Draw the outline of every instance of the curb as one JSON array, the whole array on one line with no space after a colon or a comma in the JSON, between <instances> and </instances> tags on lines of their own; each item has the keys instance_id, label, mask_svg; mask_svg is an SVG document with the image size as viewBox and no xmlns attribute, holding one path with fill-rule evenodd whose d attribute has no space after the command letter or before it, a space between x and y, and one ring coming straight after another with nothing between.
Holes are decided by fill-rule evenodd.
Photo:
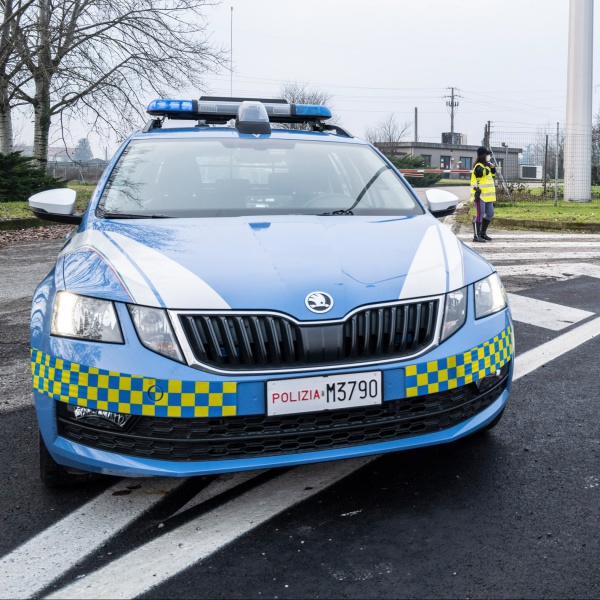
<instances>
[{"instance_id":1,"label":"curb","mask_svg":"<svg viewBox=\"0 0 600 600\"><path fill-rule=\"evenodd\" d=\"M526 230L575 232L588 233L600 233L600 223L587 223L552 221L512 219L503 217L494 216L492 223L495 228ZM445 218L443 222L450 227L453 233L457 234L463 228L470 230L468 225L457 221L456 217L468 211L468 202L460 202L457 206L456 212Z\"/></svg>"},{"instance_id":2,"label":"curb","mask_svg":"<svg viewBox=\"0 0 600 600\"><path fill-rule=\"evenodd\" d=\"M506 228L515 228L529 230L580 231L578 232L596 233L600 233L600 224L592 223L565 222L553 221L516 220L512 219L494 217L493 221L494 225Z\"/></svg>"}]
</instances>

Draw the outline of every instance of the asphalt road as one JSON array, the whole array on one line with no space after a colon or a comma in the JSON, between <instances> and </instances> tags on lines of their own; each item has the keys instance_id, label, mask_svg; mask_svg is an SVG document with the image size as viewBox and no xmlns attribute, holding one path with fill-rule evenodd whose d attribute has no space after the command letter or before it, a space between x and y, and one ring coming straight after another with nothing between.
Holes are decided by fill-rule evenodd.
<instances>
[{"instance_id":1,"label":"asphalt road","mask_svg":"<svg viewBox=\"0 0 600 600\"><path fill-rule=\"evenodd\" d=\"M9 247L0 251L0 452L0 475L2 479L0 556L8 555L0 570L0 597L7 574L18 572L40 580L42 598L65 585L80 585L71 592L57 591L58 597L100 597L92 572L99 571L108 587L119 575L109 567L121 560L136 596L155 598L600 598L600 443L597 370L600 336L589 340L514 382L506 415L493 431L444 446L381 456L359 468L348 466L349 477L337 473L348 460L323 466L318 476L330 483L313 495L312 474L303 468L268 471L248 480L209 477L153 483L152 502L144 512L134 508L141 501L135 481L108 479L60 493L44 490L37 478L36 424L29 391L27 330L30 293L52 263L61 243L55 241ZM504 279L509 290L533 299L594 313L559 331L515 321L518 355L593 323L600 312L600 277L579 274L526 279L513 275ZM185 527L208 540L213 526L224 528L246 520L246 532L208 553L204 559L181 570L181 555L194 551L187 537L176 538ZM101 538L130 502L132 520L94 549L69 558L71 549L87 536ZM277 493L294 493L299 497L258 527L251 523L253 510L276 502ZM70 525L23 555L17 551L20 545L55 528L62 517ZM107 513L105 520L85 503L96 500ZM146 543L147 551L128 561L130 554ZM44 587L41 582L60 574L59 580ZM77 521L70 520L75 511L81 511ZM152 543L160 554L153 560ZM162 580L160 571L174 575Z\"/></svg>"}]
</instances>

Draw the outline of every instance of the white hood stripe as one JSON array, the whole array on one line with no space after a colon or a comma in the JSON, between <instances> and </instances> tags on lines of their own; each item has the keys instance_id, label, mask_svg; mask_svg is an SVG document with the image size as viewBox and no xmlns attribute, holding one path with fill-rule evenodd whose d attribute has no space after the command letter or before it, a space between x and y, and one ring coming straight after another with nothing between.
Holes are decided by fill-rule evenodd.
<instances>
[{"instance_id":1,"label":"white hood stripe","mask_svg":"<svg viewBox=\"0 0 600 600\"><path fill-rule=\"evenodd\" d=\"M87 230L73 236L69 242L62 250L59 256L65 256L83 248L87 248L99 254L114 271L125 287L133 302L149 306L161 306L160 301L153 292L144 276L122 251L117 247L102 233L95 230Z\"/></svg>"},{"instance_id":2,"label":"white hood stripe","mask_svg":"<svg viewBox=\"0 0 600 600\"><path fill-rule=\"evenodd\" d=\"M168 308L191 309L230 309L228 303L211 287L196 275L175 261L155 250L126 236L114 232L110 232L106 234L128 254L130 259L144 272ZM189 304L193 301L193 306Z\"/></svg>"},{"instance_id":3,"label":"white hood stripe","mask_svg":"<svg viewBox=\"0 0 600 600\"><path fill-rule=\"evenodd\" d=\"M441 224L439 230L442 240L446 258L448 277L448 286L447 291L452 291L464 287L465 283L464 267L463 246L456 236L453 234L448 226Z\"/></svg>"},{"instance_id":4,"label":"white hood stripe","mask_svg":"<svg viewBox=\"0 0 600 600\"><path fill-rule=\"evenodd\" d=\"M437 225L433 225L425 231L418 249L415 254L404 283L399 298L404 299L434 295L438 295L446 292L446 284L447 276L443 249Z\"/></svg>"}]
</instances>

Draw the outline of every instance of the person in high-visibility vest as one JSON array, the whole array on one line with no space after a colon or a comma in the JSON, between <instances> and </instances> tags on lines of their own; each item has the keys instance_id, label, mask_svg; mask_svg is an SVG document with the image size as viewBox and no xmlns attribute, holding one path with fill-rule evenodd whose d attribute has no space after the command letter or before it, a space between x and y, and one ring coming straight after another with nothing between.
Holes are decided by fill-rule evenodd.
<instances>
[{"instance_id":1,"label":"person in high-visibility vest","mask_svg":"<svg viewBox=\"0 0 600 600\"><path fill-rule=\"evenodd\" d=\"M471 182L470 180L471 192L470 201L475 203L476 215L473 220L474 242L484 242L493 240L487 234L487 230L494 214L494 203L496 199L495 184L494 179L496 175L496 166L491 162L491 152L483 146L478 148L477 153L477 159L471 173Z\"/></svg>"}]
</instances>

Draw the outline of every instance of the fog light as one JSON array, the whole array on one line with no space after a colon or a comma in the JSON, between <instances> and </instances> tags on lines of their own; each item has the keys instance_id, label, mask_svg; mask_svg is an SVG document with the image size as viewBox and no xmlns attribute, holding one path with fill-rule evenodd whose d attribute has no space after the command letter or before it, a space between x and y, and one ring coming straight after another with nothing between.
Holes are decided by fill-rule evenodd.
<instances>
[{"instance_id":1,"label":"fog light","mask_svg":"<svg viewBox=\"0 0 600 600\"><path fill-rule=\"evenodd\" d=\"M69 418L75 421L99 427L111 429L122 429L130 419L131 415L100 410L97 410L85 407L71 405L67 405L67 411Z\"/></svg>"},{"instance_id":2,"label":"fog light","mask_svg":"<svg viewBox=\"0 0 600 600\"><path fill-rule=\"evenodd\" d=\"M499 384L500 382L507 374L509 366L509 362L502 367L503 368L497 370L485 377L476 381L475 382L478 392L483 393L489 390Z\"/></svg>"}]
</instances>

